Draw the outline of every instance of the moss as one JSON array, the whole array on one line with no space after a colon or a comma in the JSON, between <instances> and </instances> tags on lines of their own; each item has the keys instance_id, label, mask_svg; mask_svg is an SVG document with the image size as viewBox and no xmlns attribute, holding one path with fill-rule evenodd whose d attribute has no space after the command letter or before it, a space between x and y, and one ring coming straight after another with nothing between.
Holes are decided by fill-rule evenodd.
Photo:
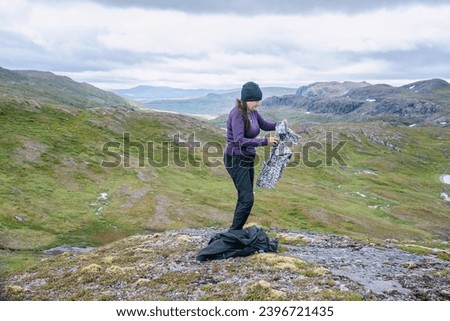
<instances>
[{"instance_id":1,"label":"moss","mask_svg":"<svg viewBox=\"0 0 450 321\"><path fill-rule=\"evenodd\" d=\"M95 282L102 277L102 273L103 269L102 267L96 264L89 264L91 265L82 268L77 275L78 275L78 281L84 283L91 283Z\"/></svg>"},{"instance_id":2,"label":"moss","mask_svg":"<svg viewBox=\"0 0 450 321\"><path fill-rule=\"evenodd\" d=\"M102 267L100 265L96 264L90 264L90 265L85 267L81 269L80 273L83 274L97 274L101 272L102 272Z\"/></svg>"},{"instance_id":3,"label":"moss","mask_svg":"<svg viewBox=\"0 0 450 321\"><path fill-rule=\"evenodd\" d=\"M198 299L201 301L232 301L241 300L242 298L241 296L236 294L236 285L227 283L218 283L220 284L202 286L201 288L205 293Z\"/></svg>"},{"instance_id":4,"label":"moss","mask_svg":"<svg viewBox=\"0 0 450 321\"><path fill-rule=\"evenodd\" d=\"M328 290L322 292L322 296L323 300L328 301L362 301L363 297L358 293L351 291L334 291Z\"/></svg>"},{"instance_id":5,"label":"moss","mask_svg":"<svg viewBox=\"0 0 450 321\"><path fill-rule=\"evenodd\" d=\"M111 264L119 258L116 256L106 256L101 259L102 262L107 264Z\"/></svg>"},{"instance_id":6,"label":"moss","mask_svg":"<svg viewBox=\"0 0 450 321\"><path fill-rule=\"evenodd\" d=\"M72 301L93 301L97 299L94 295L93 292L88 289L83 288L81 289L77 289L73 294L69 294L69 295L67 298L67 300Z\"/></svg>"},{"instance_id":7,"label":"moss","mask_svg":"<svg viewBox=\"0 0 450 321\"><path fill-rule=\"evenodd\" d=\"M319 268L310 269L306 269L299 272L300 274L305 276L308 277L322 277L328 274L330 274L330 272L328 269L321 267L317 267Z\"/></svg>"},{"instance_id":8,"label":"moss","mask_svg":"<svg viewBox=\"0 0 450 321\"><path fill-rule=\"evenodd\" d=\"M291 272L304 274L313 273L316 275L321 275L324 273L318 267L317 271L313 264L306 262L298 258L283 255L279 255L271 253L265 254L259 254L255 255L250 259L258 264L254 267L261 270L288 270Z\"/></svg>"},{"instance_id":9,"label":"moss","mask_svg":"<svg viewBox=\"0 0 450 321\"><path fill-rule=\"evenodd\" d=\"M277 249L277 253L280 254L284 253L289 251L289 248L285 246L279 245Z\"/></svg>"},{"instance_id":10,"label":"moss","mask_svg":"<svg viewBox=\"0 0 450 321\"><path fill-rule=\"evenodd\" d=\"M30 267L34 266L40 259L40 255L34 251L17 251L13 252L8 250L0 250L0 279L12 273L16 274L30 270Z\"/></svg>"},{"instance_id":11,"label":"moss","mask_svg":"<svg viewBox=\"0 0 450 321\"><path fill-rule=\"evenodd\" d=\"M218 264L214 263L212 263L210 269L212 274L219 272L220 270L220 268Z\"/></svg>"},{"instance_id":12,"label":"moss","mask_svg":"<svg viewBox=\"0 0 450 321\"><path fill-rule=\"evenodd\" d=\"M5 299L13 301L20 301L24 299L24 290L22 287L15 285L7 285L4 289L2 295Z\"/></svg>"},{"instance_id":13,"label":"moss","mask_svg":"<svg viewBox=\"0 0 450 321\"><path fill-rule=\"evenodd\" d=\"M299 246L306 245L309 243L303 236L296 236L292 235L292 236L285 234L282 236L278 235L277 238L280 244L286 244Z\"/></svg>"},{"instance_id":14,"label":"moss","mask_svg":"<svg viewBox=\"0 0 450 321\"><path fill-rule=\"evenodd\" d=\"M294 245L298 246L307 245L309 242L301 238L296 238L288 239L281 237L277 239L280 244L285 244Z\"/></svg>"},{"instance_id":15,"label":"moss","mask_svg":"<svg viewBox=\"0 0 450 321\"><path fill-rule=\"evenodd\" d=\"M446 276L450 275L450 269L446 269L439 271L435 272L436 275L441 276Z\"/></svg>"},{"instance_id":16,"label":"moss","mask_svg":"<svg viewBox=\"0 0 450 321\"><path fill-rule=\"evenodd\" d=\"M445 252L439 252L435 255L439 258L446 261L450 261L450 254Z\"/></svg>"},{"instance_id":17,"label":"moss","mask_svg":"<svg viewBox=\"0 0 450 321\"><path fill-rule=\"evenodd\" d=\"M124 268L114 265L110 267L109 266L106 270L106 274L107 273L120 276L126 273L126 270Z\"/></svg>"},{"instance_id":18,"label":"moss","mask_svg":"<svg viewBox=\"0 0 450 321\"><path fill-rule=\"evenodd\" d=\"M419 246L407 245L408 246L400 245L399 248L403 250L414 254L421 255L428 255L432 253L432 249Z\"/></svg>"},{"instance_id":19,"label":"moss","mask_svg":"<svg viewBox=\"0 0 450 321\"><path fill-rule=\"evenodd\" d=\"M272 288L271 284L263 280L259 280L246 285L244 289L244 300L249 301L272 301L281 300L286 298L286 294L283 292Z\"/></svg>"},{"instance_id":20,"label":"moss","mask_svg":"<svg viewBox=\"0 0 450 321\"><path fill-rule=\"evenodd\" d=\"M115 265L111 265L113 266L108 267L102 275L97 282L100 284L109 284L126 283L131 284L136 283L139 277L135 271L136 267L122 267Z\"/></svg>"},{"instance_id":21,"label":"moss","mask_svg":"<svg viewBox=\"0 0 450 321\"><path fill-rule=\"evenodd\" d=\"M225 269L227 273L227 274L231 275L235 275L235 274L240 272L241 268L236 264L227 264L225 265Z\"/></svg>"},{"instance_id":22,"label":"moss","mask_svg":"<svg viewBox=\"0 0 450 321\"><path fill-rule=\"evenodd\" d=\"M435 247L435 246L440 244L425 244L426 246L420 245L406 244L408 245L399 245L398 247L403 250L414 254L421 255L434 255L438 258L445 261L450 261L450 255L448 250L440 249L439 250L439 246ZM432 246L433 246L433 248L429 247L427 246Z\"/></svg>"},{"instance_id":23,"label":"moss","mask_svg":"<svg viewBox=\"0 0 450 321\"><path fill-rule=\"evenodd\" d=\"M151 280L148 284L152 286L162 287L166 290L170 291L175 290L185 289L189 287L196 287L196 281L202 276L197 272L189 272L185 273L181 272L169 272L156 278Z\"/></svg>"},{"instance_id":24,"label":"moss","mask_svg":"<svg viewBox=\"0 0 450 321\"><path fill-rule=\"evenodd\" d=\"M414 262L403 262L401 265L405 268L409 269L413 269L418 267L418 264Z\"/></svg>"}]
</instances>

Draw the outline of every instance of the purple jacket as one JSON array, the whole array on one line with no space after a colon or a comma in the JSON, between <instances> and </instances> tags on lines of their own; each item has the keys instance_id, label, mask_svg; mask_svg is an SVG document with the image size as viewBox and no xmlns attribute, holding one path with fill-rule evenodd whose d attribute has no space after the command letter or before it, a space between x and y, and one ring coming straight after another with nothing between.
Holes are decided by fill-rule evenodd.
<instances>
[{"instance_id":1,"label":"purple jacket","mask_svg":"<svg viewBox=\"0 0 450 321\"><path fill-rule=\"evenodd\" d=\"M260 132L260 129L267 131L275 130L276 123L265 121L257 111L249 111L248 114L250 122L250 126L248 130L245 130L244 118L240 113L237 107L234 107L230 112L227 121L227 145L225 151L226 154L231 155L235 155L254 156L256 153L256 147L260 146L264 146L268 144L268 141L266 137L257 138Z\"/></svg>"}]
</instances>

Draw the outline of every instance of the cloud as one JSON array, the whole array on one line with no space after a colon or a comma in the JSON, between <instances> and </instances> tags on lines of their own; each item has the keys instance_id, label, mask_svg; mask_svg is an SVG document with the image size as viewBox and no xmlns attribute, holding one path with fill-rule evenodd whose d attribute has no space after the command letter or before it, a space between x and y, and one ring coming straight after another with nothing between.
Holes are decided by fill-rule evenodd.
<instances>
[{"instance_id":1,"label":"cloud","mask_svg":"<svg viewBox=\"0 0 450 321\"><path fill-rule=\"evenodd\" d=\"M120 8L139 8L155 10L168 10L185 12L191 14L234 14L249 17L256 15L290 15L307 14L323 12L338 12L350 14L377 10L381 8L394 9L399 7L423 5L432 6L444 5L448 4L448 0L411 0L406 2L403 0L383 0L371 1L349 0L332 1L326 0L285 0L281 1L265 0L211 0L207 1L201 0L134 0L91 0L90 2L97 3L109 8L113 7ZM37 0L38 2L49 3L57 3L59 0ZM73 0L65 2L80 2Z\"/></svg>"},{"instance_id":2,"label":"cloud","mask_svg":"<svg viewBox=\"0 0 450 321\"><path fill-rule=\"evenodd\" d=\"M443 1L409 2L407 7L404 1L379 1L377 6L361 1L341 1L339 6L328 1L231 1L226 3L215 1L59 1L46 0L30 1L21 0L13 2L0 0L0 46L0 60L5 68L48 70L107 88L121 88L144 84L180 86L185 88L204 87L235 87L251 78L265 85L287 85L296 87L307 82L333 80L403 79L440 77L450 79L450 67L446 60L450 51L450 5L440 5ZM350 8L342 11L340 6Z\"/></svg>"}]
</instances>

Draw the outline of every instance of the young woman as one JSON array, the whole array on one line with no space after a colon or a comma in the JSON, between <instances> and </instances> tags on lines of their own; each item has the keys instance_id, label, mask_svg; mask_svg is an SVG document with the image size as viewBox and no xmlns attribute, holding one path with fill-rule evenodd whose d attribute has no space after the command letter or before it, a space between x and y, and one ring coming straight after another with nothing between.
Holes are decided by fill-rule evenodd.
<instances>
[{"instance_id":1,"label":"young woman","mask_svg":"<svg viewBox=\"0 0 450 321\"><path fill-rule=\"evenodd\" d=\"M236 99L236 105L230 112L227 121L227 144L224 155L224 163L233 181L238 193L238 197L233 219L231 230L241 230L245 224L253 206L254 202L253 183L254 185L254 163L256 152L256 147L270 145L275 145L279 142L277 137L257 137L261 129L267 131L275 130L276 123L264 120L257 110L259 103L262 98L262 93L258 85L253 82L248 82L243 85L241 92L241 99Z\"/></svg>"}]
</instances>

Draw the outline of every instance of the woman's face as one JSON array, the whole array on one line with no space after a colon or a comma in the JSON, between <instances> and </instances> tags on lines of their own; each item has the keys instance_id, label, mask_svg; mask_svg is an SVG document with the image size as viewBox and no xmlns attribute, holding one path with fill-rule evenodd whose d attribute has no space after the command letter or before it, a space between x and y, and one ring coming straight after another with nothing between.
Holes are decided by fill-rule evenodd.
<instances>
[{"instance_id":1,"label":"woman's face","mask_svg":"<svg viewBox=\"0 0 450 321\"><path fill-rule=\"evenodd\" d=\"M252 111L256 110L259 106L260 102L258 101L248 101L247 104L247 108L251 111Z\"/></svg>"}]
</instances>

